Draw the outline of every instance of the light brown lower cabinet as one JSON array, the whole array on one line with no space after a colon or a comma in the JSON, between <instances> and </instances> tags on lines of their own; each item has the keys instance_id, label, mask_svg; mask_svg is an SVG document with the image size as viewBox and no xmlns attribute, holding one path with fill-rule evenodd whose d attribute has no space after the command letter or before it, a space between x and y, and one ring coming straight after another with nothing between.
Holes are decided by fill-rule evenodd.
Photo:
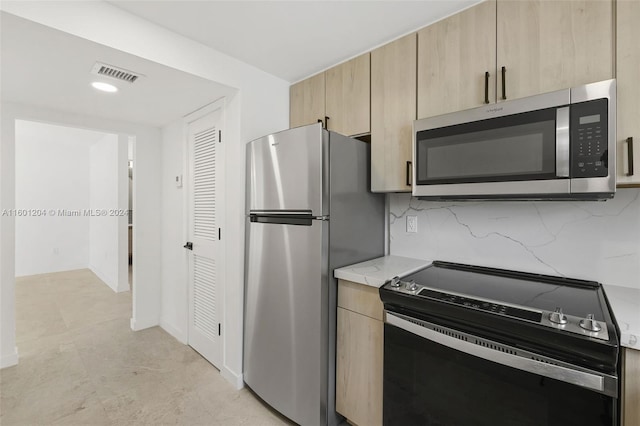
<instances>
[{"instance_id":1,"label":"light brown lower cabinet","mask_svg":"<svg viewBox=\"0 0 640 426\"><path fill-rule=\"evenodd\" d=\"M623 410L622 421L622 426L636 426L640 425L640 351L625 348L623 355L623 384L622 388L623 395L622 412Z\"/></svg>"},{"instance_id":2,"label":"light brown lower cabinet","mask_svg":"<svg viewBox=\"0 0 640 426\"><path fill-rule=\"evenodd\" d=\"M379 298L377 288L346 281L340 280L338 294L336 355L336 411L346 417L350 424L362 426L373 426L382 425L384 328L383 320L383 306Z\"/></svg>"}]
</instances>

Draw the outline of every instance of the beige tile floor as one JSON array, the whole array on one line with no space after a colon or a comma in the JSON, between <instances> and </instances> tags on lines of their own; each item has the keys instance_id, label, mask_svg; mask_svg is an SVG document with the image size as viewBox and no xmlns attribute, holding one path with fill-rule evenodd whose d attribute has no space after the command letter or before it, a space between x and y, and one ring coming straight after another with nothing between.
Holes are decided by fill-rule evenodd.
<instances>
[{"instance_id":1,"label":"beige tile floor","mask_svg":"<svg viewBox=\"0 0 640 426\"><path fill-rule=\"evenodd\" d=\"M188 346L183 345L158 327L136 332L130 331L131 296L129 292L115 294L88 269L18 278L16 284L17 342L20 359L19 365L0 370L0 425L154 425L163 424L186 425L286 425L290 423L270 409L248 390L235 390L214 367Z\"/></svg>"}]
</instances>

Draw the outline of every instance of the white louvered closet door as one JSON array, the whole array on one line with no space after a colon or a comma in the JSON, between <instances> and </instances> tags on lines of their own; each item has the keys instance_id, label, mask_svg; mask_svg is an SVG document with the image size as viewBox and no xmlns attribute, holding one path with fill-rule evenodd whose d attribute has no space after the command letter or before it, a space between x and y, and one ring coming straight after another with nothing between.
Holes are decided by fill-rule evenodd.
<instances>
[{"instance_id":1,"label":"white louvered closet door","mask_svg":"<svg viewBox=\"0 0 640 426\"><path fill-rule=\"evenodd\" d=\"M221 240L222 206L222 173L223 163L221 135L224 116L223 102L216 102L212 107L212 111L190 123L188 129L188 149L189 167L188 176L189 206L188 241L193 242L193 249L189 255L189 320L188 341L190 345L210 362L220 369L222 358L222 297L221 293L224 274L224 253Z\"/></svg>"}]
</instances>

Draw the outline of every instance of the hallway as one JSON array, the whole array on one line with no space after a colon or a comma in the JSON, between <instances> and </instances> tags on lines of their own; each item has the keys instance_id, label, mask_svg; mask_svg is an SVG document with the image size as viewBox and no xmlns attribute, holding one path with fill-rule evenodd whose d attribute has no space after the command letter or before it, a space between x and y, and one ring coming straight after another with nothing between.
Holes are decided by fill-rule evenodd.
<instances>
[{"instance_id":1,"label":"hallway","mask_svg":"<svg viewBox=\"0 0 640 426\"><path fill-rule=\"evenodd\" d=\"M87 269L17 278L16 283L17 338L20 360L17 366L0 370L0 422L3 426L45 424L84 425L149 424L214 425L278 425L289 424L246 389L236 391L214 367L188 346L183 345L158 327L136 332L130 331L131 292L115 293Z\"/></svg>"}]
</instances>

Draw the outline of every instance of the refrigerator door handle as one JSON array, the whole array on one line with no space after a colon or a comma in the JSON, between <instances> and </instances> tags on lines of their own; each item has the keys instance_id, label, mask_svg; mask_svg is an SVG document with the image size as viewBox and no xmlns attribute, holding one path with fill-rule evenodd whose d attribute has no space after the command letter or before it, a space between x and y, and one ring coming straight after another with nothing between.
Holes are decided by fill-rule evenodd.
<instances>
[{"instance_id":1,"label":"refrigerator door handle","mask_svg":"<svg viewBox=\"0 0 640 426\"><path fill-rule=\"evenodd\" d=\"M249 210L249 215L265 215L269 216L280 215L289 215L308 216L312 216L312 210Z\"/></svg>"},{"instance_id":2,"label":"refrigerator door handle","mask_svg":"<svg viewBox=\"0 0 640 426\"><path fill-rule=\"evenodd\" d=\"M309 214L260 214L250 213L249 218L250 222L254 223L275 224L311 226L315 217Z\"/></svg>"}]
</instances>

